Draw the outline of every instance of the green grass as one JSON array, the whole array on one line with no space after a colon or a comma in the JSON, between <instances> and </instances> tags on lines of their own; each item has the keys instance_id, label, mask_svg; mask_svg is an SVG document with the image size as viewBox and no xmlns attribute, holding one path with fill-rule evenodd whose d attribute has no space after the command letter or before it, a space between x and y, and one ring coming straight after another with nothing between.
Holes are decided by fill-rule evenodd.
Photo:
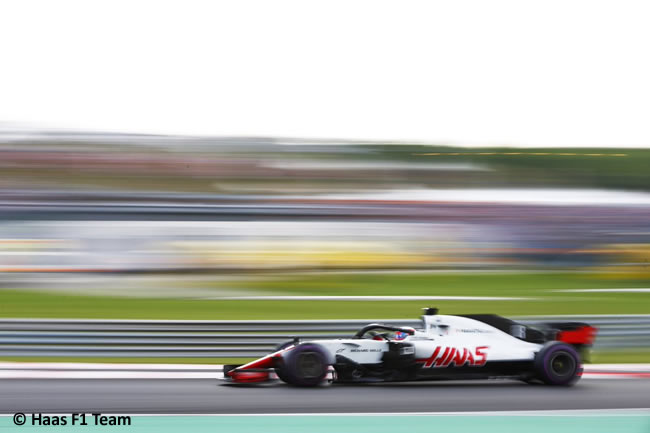
<instances>
[{"instance_id":1,"label":"green grass","mask_svg":"<svg viewBox=\"0 0 650 433\"><path fill-rule=\"evenodd\" d=\"M558 289L593 288L648 287L650 282L646 280L605 279L589 274L568 273L526 274L435 274L339 274L275 277L265 281L234 281L227 286L296 294L331 295L448 295L525 297L529 299L512 301L238 301L187 299L131 298L64 294L23 290L0 289L0 317L159 319L275 319L400 318L417 317L424 306L434 305L449 314L491 312L508 316L538 315L617 314L646 314L650 312L650 293L574 293L553 291Z\"/></svg>"},{"instance_id":2,"label":"green grass","mask_svg":"<svg viewBox=\"0 0 650 433\"><path fill-rule=\"evenodd\" d=\"M548 290L614 288L650 287L650 279L613 278L598 274L569 272L547 273L515 273L357 273L291 274L275 276L266 280L244 280L222 283L231 288L262 290L292 294L327 295L454 295L477 296L556 296Z\"/></svg>"},{"instance_id":3,"label":"green grass","mask_svg":"<svg viewBox=\"0 0 650 433\"><path fill-rule=\"evenodd\" d=\"M452 314L489 312L510 316L559 314L565 315L588 314L647 314L650 294L632 293L623 295L605 294L594 296L559 296L525 301L372 301L233 301L166 299L139 299L66 295L54 295L50 293L3 291L1 317L150 319L211 319L215 320L254 319L310 319L399 318L418 317L423 306L437 305L443 313Z\"/></svg>"}]
</instances>

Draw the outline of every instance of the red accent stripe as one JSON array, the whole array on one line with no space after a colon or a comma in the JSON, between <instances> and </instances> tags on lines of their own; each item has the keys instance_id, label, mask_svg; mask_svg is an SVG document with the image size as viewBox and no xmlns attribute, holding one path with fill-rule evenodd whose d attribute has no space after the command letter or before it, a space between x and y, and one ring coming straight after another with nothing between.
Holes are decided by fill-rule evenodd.
<instances>
[{"instance_id":1,"label":"red accent stripe","mask_svg":"<svg viewBox=\"0 0 650 433\"><path fill-rule=\"evenodd\" d=\"M435 366L439 366L443 365L443 364L450 353L451 352L451 348L450 347L446 347L442 355L442 356L435 361Z\"/></svg>"},{"instance_id":2,"label":"red accent stripe","mask_svg":"<svg viewBox=\"0 0 650 433\"><path fill-rule=\"evenodd\" d=\"M429 358L424 360L425 363L424 368L430 368L433 364L440 351L440 346L437 346L430 357Z\"/></svg>"},{"instance_id":3,"label":"red accent stripe","mask_svg":"<svg viewBox=\"0 0 650 433\"><path fill-rule=\"evenodd\" d=\"M459 348L454 357L453 361L455 366L464 366L467 361L469 350L468 352L467 348L463 348L462 354Z\"/></svg>"},{"instance_id":4,"label":"red accent stripe","mask_svg":"<svg viewBox=\"0 0 650 433\"><path fill-rule=\"evenodd\" d=\"M447 366L451 363L452 360L455 356L457 352L457 350L456 348L452 348L450 351L449 355L444 361L442 364L442 366L446 367Z\"/></svg>"},{"instance_id":5,"label":"red accent stripe","mask_svg":"<svg viewBox=\"0 0 650 433\"><path fill-rule=\"evenodd\" d=\"M269 380L269 372L261 372L255 371L255 372L243 370L244 371L236 371L234 370L228 374L234 382L241 383L249 383L264 382Z\"/></svg>"},{"instance_id":6,"label":"red accent stripe","mask_svg":"<svg viewBox=\"0 0 650 433\"><path fill-rule=\"evenodd\" d=\"M263 357L248 363L230 371L227 375L231 377L237 372L242 371L249 369L254 369L275 368L275 359L281 357L283 353L292 349L296 346L292 345L284 349L267 355Z\"/></svg>"}]
</instances>

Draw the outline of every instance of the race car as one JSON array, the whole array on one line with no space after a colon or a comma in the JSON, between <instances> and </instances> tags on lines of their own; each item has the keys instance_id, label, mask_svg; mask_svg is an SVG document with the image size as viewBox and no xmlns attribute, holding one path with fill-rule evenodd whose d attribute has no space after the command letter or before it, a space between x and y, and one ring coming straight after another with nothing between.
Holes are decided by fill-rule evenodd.
<instances>
[{"instance_id":1,"label":"race car","mask_svg":"<svg viewBox=\"0 0 650 433\"><path fill-rule=\"evenodd\" d=\"M301 341L297 339L281 345L272 353L244 365L224 365L224 380L230 384L265 383L280 380L294 386L317 386L327 382L346 383L509 378L531 383L539 382L549 385L569 386L575 383L582 375L582 356L595 340L597 329L585 323L542 323L533 327L493 314L459 315L439 315L436 308L427 308L422 318L422 327L418 329L377 323L368 324L350 338Z\"/></svg>"}]
</instances>

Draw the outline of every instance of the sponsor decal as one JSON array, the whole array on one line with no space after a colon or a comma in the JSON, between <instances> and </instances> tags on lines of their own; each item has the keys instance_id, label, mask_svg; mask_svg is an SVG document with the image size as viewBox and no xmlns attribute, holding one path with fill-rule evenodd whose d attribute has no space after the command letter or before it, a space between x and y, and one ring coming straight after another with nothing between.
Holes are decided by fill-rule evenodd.
<instances>
[{"instance_id":1,"label":"sponsor decal","mask_svg":"<svg viewBox=\"0 0 650 433\"><path fill-rule=\"evenodd\" d=\"M384 350L380 349L351 349L350 352L381 352Z\"/></svg>"},{"instance_id":2,"label":"sponsor decal","mask_svg":"<svg viewBox=\"0 0 650 433\"><path fill-rule=\"evenodd\" d=\"M442 367L447 367L451 365L457 367L466 366L464 365L479 367L484 366L487 360L487 351L490 346L480 346L473 349L467 348L463 348L445 347L437 346L429 358L417 360L417 362L424 363L423 368Z\"/></svg>"},{"instance_id":3,"label":"sponsor decal","mask_svg":"<svg viewBox=\"0 0 650 433\"><path fill-rule=\"evenodd\" d=\"M456 329L456 332L459 333L490 333L493 331L475 328L474 328L472 329Z\"/></svg>"}]
</instances>

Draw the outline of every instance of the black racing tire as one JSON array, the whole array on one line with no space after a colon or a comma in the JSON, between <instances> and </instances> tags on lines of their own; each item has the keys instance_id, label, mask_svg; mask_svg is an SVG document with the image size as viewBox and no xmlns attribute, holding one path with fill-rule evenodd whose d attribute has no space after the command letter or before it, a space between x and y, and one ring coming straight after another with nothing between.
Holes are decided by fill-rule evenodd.
<instances>
[{"instance_id":1,"label":"black racing tire","mask_svg":"<svg viewBox=\"0 0 650 433\"><path fill-rule=\"evenodd\" d=\"M557 341L546 345L536 354L534 365L535 372L537 378L547 385L560 386L571 386L580 378L582 371L582 365L580 357L578 353L571 345Z\"/></svg>"},{"instance_id":2,"label":"black racing tire","mask_svg":"<svg viewBox=\"0 0 650 433\"><path fill-rule=\"evenodd\" d=\"M278 375L282 380L293 386L310 387L317 386L322 383L326 376L328 369L327 354L319 345L306 343L299 345L295 348L287 352L283 359Z\"/></svg>"}]
</instances>

